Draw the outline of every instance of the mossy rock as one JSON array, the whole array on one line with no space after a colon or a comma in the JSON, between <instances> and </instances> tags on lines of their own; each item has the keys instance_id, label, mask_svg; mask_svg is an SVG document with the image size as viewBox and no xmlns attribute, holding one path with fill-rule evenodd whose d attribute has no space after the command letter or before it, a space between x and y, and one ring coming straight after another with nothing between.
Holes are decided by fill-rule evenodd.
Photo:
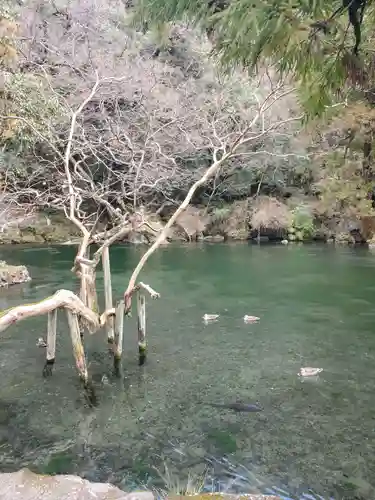
<instances>
[{"instance_id":1,"label":"mossy rock","mask_svg":"<svg viewBox=\"0 0 375 500\"><path fill-rule=\"evenodd\" d=\"M97 500L154 500L155 498L152 492L148 491L134 491L128 494L118 488L107 483L93 483L74 475L55 474L49 475L36 474L27 469L23 469L17 472L7 473L0 473L0 498L3 500L36 500L64 499L75 500L91 500L94 498ZM72 465L72 458L67 455L64 457L58 457L56 462L49 468L50 472L57 469L63 470Z\"/></svg>"},{"instance_id":2,"label":"mossy rock","mask_svg":"<svg viewBox=\"0 0 375 500\"><path fill-rule=\"evenodd\" d=\"M22 239L20 230L16 227L10 227L3 233L1 233L0 238L0 244L17 244L22 242Z\"/></svg>"},{"instance_id":3,"label":"mossy rock","mask_svg":"<svg viewBox=\"0 0 375 500\"><path fill-rule=\"evenodd\" d=\"M350 233L346 232L340 232L335 235L335 243L340 244L353 244L355 243L355 239L354 238Z\"/></svg>"},{"instance_id":4,"label":"mossy rock","mask_svg":"<svg viewBox=\"0 0 375 500\"><path fill-rule=\"evenodd\" d=\"M20 242L28 244L37 243L42 243L44 242L44 238L40 235L36 234L35 230L32 232L28 230L26 231L22 231L20 235Z\"/></svg>"},{"instance_id":5,"label":"mossy rock","mask_svg":"<svg viewBox=\"0 0 375 500\"><path fill-rule=\"evenodd\" d=\"M64 242L73 238L81 236L79 230L61 214L55 214L48 217L42 214L36 216L34 221L22 227L10 227L5 232L0 235L0 244L18 244L22 243L29 244L56 243Z\"/></svg>"},{"instance_id":6,"label":"mossy rock","mask_svg":"<svg viewBox=\"0 0 375 500\"><path fill-rule=\"evenodd\" d=\"M215 243L223 242L225 239L223 235L209 235L204 237L204 241L211 242L217 242Z\"/></svg>"},{"instance_id":7,"label":"mossy rock","mask_svg":"<svg viewBox=\"0 0 375 500\"><path fill-rule=\"evenodd\" d=\"M59 226L55 228L51 227L45 228L41 233L42 238L43 236L44 241L49 243L66 241L71 235L68 231L63 232L65 231L60 227Z\"/></svg>"},{"instance_id":8,"label":"mossy rock","mask_svg":"<svg viewBox=\"0 0 375 500\"><path fill-rule=\"evenodd\" d=\"M247 225L241 227L236 230L227 233L227 238L239 241L244 241L248 239L249 239L249 230L247 226Z\"/></svg>"},{"instance_id":9,"label":"mossy rock","mask_svg":"<svg viewBox=\"0 0 375 500\"><path fill-rule=\"evenodd\" d=\"M8 265L5 261L0 261L0 287L7 287L11 285L29 282L31 279L30 275L26 267L21 265L21 266Z\"/></svg>"}]
</instances>

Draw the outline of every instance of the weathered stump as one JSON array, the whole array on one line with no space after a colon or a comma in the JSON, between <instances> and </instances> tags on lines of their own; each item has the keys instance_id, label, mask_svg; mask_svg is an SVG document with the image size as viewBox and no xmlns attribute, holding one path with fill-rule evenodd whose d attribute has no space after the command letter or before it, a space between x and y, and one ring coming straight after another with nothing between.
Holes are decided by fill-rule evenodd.
<instances>
[{"instance_id":1,"label":"weathered stump","mask_svg":"<svg viewBox=\"0 0 375 500\"><path fill-rule=\"evenodd\" d=\"M115 373L118 377L120 375L121 359L123 347L123 339L124 317L124 313L125 307L124 300L119 300L116 307L115 318L114 346L114 367Z\"/></svg>"},{"instance_id":2,"label":"weathered stump","mask_svg":"<svg viewBox=\"0 0 375 500\"><path fill-rule=\"evenodd\" d=\"M110 264L109 247L104 247L102 255L102 260L104 279L105 306L105 310L111 310L113 306L111 275ZM114 331L113 318L114 317L110 316L107 318L106 325L107 339L108 343L111 347L114 342Z\"/></svg>"},{"instance_id":3,"label":"weathered stump","mask_svg":"<svg viewBox=\"0 0 375 500\"><path fill-rule=\"evenodd\" d=\"M85 356L80 331L80 327L77 314L69 310L66 311L73 348L73 352L77 369L85 391L86 396L90 405L94 405L97 401L94 389L92 384L89 380L88 373Z\"/></svg>"},{"instance_id":4,"label":"weathered stump","mask_svg":"<svg viewBox=\"0 0 375 500\"><path fill-rule=\"evenodd\" d=\"M48 313L47 337L46 358L46 362L43 371L43 376L48 376L52 375L52 371L55 360L56 345L57 323L57 309L56 309Z\"/></svg>"},{"instance_id":5,"label":"weathered stump","mask_svg":"<svg viewBox=\"0 0 375 500\"><path fill-rule=\"evenodd\" d=\"M147 354L146 328L146 303L144 294L138 292L137 297L137 304L138 326L138 341L139 361L139 365L143 365L145 363Z\"/></svg>"}]
</instances>

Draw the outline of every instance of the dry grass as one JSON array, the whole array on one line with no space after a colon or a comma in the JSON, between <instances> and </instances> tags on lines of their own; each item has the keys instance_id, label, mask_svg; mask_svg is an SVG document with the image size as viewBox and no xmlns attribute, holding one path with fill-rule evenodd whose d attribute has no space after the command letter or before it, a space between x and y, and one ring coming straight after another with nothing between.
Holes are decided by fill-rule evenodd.
<instances>
[{"instance_id":1,"label":"dry grass","mask_svg":"<svg viewBox=\"0 0 375 500\"><path fill-rule=\"evenodd\" d=\"M250 221L252 227L256 229L265 228L277 230L289 228L288 227L291 221L290 213L287 206L275 198L263 196L260 196L252 206L252 213Z\"/></svg>"},{"instance_id":2,"label":"dry grass","mask_svg":"<svg viewBox=\"0 0 375 500\"><path fill-rule=\"evenodd\" d=\"M176 224L178 227L182 228L186 235L190 238L204 231L207 225L208 217L203 217L198 209L193 207L189 206L185 211L181 213L177 219Z\"/></svg>"}]
</instances>

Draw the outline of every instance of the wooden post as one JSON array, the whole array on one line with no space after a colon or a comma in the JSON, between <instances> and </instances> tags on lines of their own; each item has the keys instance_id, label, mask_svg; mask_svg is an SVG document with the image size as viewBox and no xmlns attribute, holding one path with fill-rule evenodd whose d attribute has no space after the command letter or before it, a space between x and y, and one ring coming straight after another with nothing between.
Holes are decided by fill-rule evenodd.
<instances>
[{"instance_id":1,"label":"wooden post","mask_svg":"<svg viewBox=\"0 0 375 500\"><path fill-rule=\"evenodd\" d=\"M93 387L88 378L88 372L86 364L85 355L81 338L80 331L79 323L77 314L68 309L66 309L67 316L73 348L73 352L77 369L78 369L79 375L84 385L85 392L91 405L96 403L96 399Z\"/></svg>"},{"instance_id":2,"label":"wooden post","mask_svg":"<svg viewBox=\"0 0 375 500\"><path fill-rule=\"evenodd\" d=\"M57 326L57 309L48 312L47 337L46 362L43 371L43 376L51 376L54 363L55 363L56 342Z\"/></svg>"},{"instance_id":3,"label":"wooden post","mask_svg":"<svg viewBox=\"0 0 375 500\"><path fill-rule=\"evenodd\" d=\"M123 337L124 317L124 313L125 307L124 300L119 300L116 306L115 325L115 330L114 337L115 341L114 350L114 367L115 373L118 377L120 374L120 369L121 359L123 347Z\"/></svg>"},{"instance_id":4,"label":"wooden post","mask_svg":"<svg viewBox=\"0 0 375 500\"><path fill-rule=\"evenodd\" d=\"M138 292L137 295L137 304L138 326L138 339L139 361L139 365L143 365L145 363L146 359L147 344L146 339L146 309L145 294Z\"/></svg>"},{"instance_id":5,"label":"wooden post","mask_svg":"<svg viewBox=\"0 0 375 500\"><path fill-rule=\"evenodd\" d=\"M91 265L84 262L80 263L81 274L80 279L81 283L80 290L80 297L84 304L94 312L98 314L98 310L96 287L96 277L95 268ZM83 342L84 336L84 329L86 328L93 333L86 321L82 318L79 319L81 336ZM87 247L84 255L84 259L89 260L90 254L90 247Z\"/></svg>"},{"instance_id":6,"label":"wooden post","mask_svg":"<svg viewBox=\"0 0 375 500\"><path fill-rule=\"evenodd\" d=\"M76 364L80 377L84 382L88 382L88 375L84 351L81 339L77 314L67 309L66 311L72 343L73 348L73 352Z\"/></svg>"},{"instance_id":7,"label":"wooden post","mask_svg":"<svg viewBox=\"0 0 375 500\"><path fill-rule=\"evenodd\" d=\"M112 294L111 275L110 266L109 247L104 247L102 255L102 261L104 277L105 306L105 310L110 310L113 306ZM106 323L107 340L109 344L114 344L114 333L113 318L108 316Z\"/></svg>"}]
</instances>

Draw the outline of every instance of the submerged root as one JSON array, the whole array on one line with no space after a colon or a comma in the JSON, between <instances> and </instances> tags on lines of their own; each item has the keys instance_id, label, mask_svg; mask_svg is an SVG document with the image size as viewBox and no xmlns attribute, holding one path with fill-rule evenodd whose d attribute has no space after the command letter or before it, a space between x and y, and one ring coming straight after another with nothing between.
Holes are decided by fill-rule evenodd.
<instances>
[{"instance_id":1,"label":"submerged root","mask_svg":"<svg viewBox=\"0 0 375 500\"><path fill-rule=\"evenodd\" d=\"M48 377L52 376L53 372L53 368L55 361L56 360L52 359L50 360L46 360L46 362L44 366L43 371L42 373L43 377Z\"/></svg>"},{"instance_id":2,"label":"submerged root","mask_svg":"<svg viewBox=\"0 0 375 500\"><path fill-rule=\"evenodd\" d=\"M84 395L90 407L96 407L98 404L98 400L94 386L92 381L90 380L82 380L83 383Z\"/></svg>"}]
</instances>

